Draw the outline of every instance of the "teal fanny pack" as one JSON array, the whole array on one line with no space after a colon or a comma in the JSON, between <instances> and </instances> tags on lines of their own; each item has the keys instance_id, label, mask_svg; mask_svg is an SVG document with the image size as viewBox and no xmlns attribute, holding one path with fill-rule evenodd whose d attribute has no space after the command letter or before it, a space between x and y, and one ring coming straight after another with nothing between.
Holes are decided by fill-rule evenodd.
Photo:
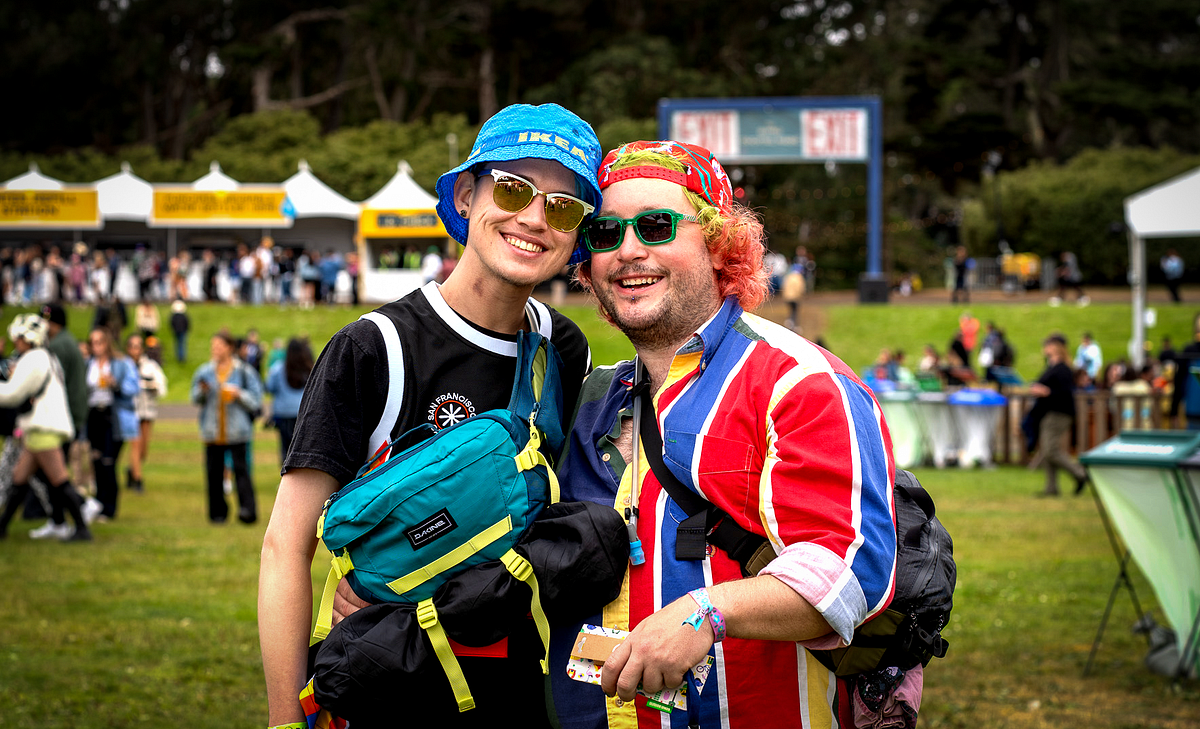
<instances>
[{"instance_id":1,"label":"teal fanny pack","mask_svg":"<svg viewBox=\"0 0 1200 729\"><path fill-rule=\"evenodd\" d=\"M557 455L563 444L559 355L546 339L533 332L519 337L516 374L508 408L491 410L439 431L428 425L413 429L393 441L362 468L354 480L327 500L317 531L333 558L313 636L321 638L328 634L332 620L332 603L337 584L345 576L359 596L372 602L416 603L418 618L452 684L460 712L475 705L431 600L437 588L453 575L490 560L501 560L511 574L532 588L531 612L547 647L549 630L540 602L537 582L529 563L512 548L545 505L559 501L558 484L546 454Z\"/></svg>"}]
</instances>

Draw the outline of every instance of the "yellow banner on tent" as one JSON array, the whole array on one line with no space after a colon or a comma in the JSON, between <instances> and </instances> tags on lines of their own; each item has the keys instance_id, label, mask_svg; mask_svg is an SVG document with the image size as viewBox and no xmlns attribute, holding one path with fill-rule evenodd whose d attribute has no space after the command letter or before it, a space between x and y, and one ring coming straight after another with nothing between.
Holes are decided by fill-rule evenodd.
<instances>
[{"instance_id":1,"label":"yellow banner on tent","mask_svg":"<svg viewBox=\"0 0 1200 729\"><path fill-rule=\"evenodd\" d=\"M285 213L285 207L290 207L286 200L287 195L283 188L258 188L251 190L217 191L200 191L189 189L155 189L153 195L153 204L151 224L162 227L290 227L292 221Z\"/></svg>"},{"instance_id":2,"label":"yellow banner on tent","mask_svg":"<svg viewBox=\"0 0 1200 729\"><path fill-rule=\"evenodd\" d=\"M91 189L65 189L61 190L0 190L0 228L83 229L100 229L100 221L97 190Z\"/></svg>"},{"instance_id":3,"label":"yellow banner on tent","mask_svg":"<svg viewBox=\"0 0 1200 729\"><path fill-rule=\"evenodd\" d=\"M447 233L435 211L431 209L364 209L360 215L359 232L365 238L414 238L447 237Z\"/></svg>"}]
</instances>

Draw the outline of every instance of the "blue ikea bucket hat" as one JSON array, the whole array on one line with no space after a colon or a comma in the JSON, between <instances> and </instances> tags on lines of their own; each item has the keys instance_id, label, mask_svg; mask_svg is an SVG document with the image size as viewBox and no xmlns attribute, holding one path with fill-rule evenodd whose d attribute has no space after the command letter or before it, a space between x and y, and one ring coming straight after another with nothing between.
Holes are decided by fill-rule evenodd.
<instances>
[{"instance_id":1,"label":"blue ikea bucket hat","mask_svg":"<svg viewBox=\"0 0 1200 729\"><path fill-rule=\"evenodd\" d=\"M436 210L448 233L461 244L467 245L468 221L460 216L454 205L453 188L459 173L487 162L500 162L528 158L546 159L558 162L575 174L579 196L599 210L602 195L596 178L602 155L599 141L591 126L575 114L556 104L549 103L541 105L518 104L506 107L485 122L478 135L471 153L465 162L439 177L436 186L438 201ZM574 264L587 259L588 253L581 236L569 263Z\"/></svg>"}]
</instances>

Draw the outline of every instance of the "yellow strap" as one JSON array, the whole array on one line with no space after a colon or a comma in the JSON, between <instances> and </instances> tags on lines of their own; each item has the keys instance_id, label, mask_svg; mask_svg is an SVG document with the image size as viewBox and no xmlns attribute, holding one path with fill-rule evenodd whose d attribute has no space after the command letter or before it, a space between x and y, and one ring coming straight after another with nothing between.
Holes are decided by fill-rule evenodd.
<instances>
[{"instance_id":1,"label":"yellow strap","mask_svg":"<svg viewBox=\"0 0 1200 729\"><path fill-rule=\"evenodd\" d=\"M316 622L312 636L317 639L324 639L332 628L332 615L334 596L338 584L344 576L354 569L352 561L348 552L341 555L335 555L331 561L331 567L327 577Z\"/></svg>"},{"instance_id":2,"label":"yellow strap","mask_svg":"<svg viewBox=\"0 0 1200 729\"><path fill-rule=\"evenodd\" d=\"M475 704L465 677L449 643L443 627L438 621L436 608L431 597L418 603L416 612L418 623L428 634L436 655L449 679L460 713L475 708Z\"/></svg>"},{"instance_id":3,"label":"yellow strap","mask_svg":"<svg viewBox=\"0 0 1200 729\"><path fill-rule=\"evenodd\" d=\"M531 612L546 651L545 658L540 662L544 674L548 675L549 641L549 625L540 600L540 591L537 579L530 563L515 551L511 549L500 558L507 570L517 579L529 585L532 591Z\"/></svg>"},{"instance_id":4,"label":"yellow strap","mask_svg":"<svg viewBox=\"0 0 1200 729\"><path fill-rule=\"evenodd\" d=\"M389 583L388 587L398 595L402 595L445 571L454 567L512 531L512 517L506 514L505 518L482 531L471 539L443 556L420 568Z\"/></svg>"},{"instance_id":5,"label":"yellow strap","mask_svg":"<svg viewBox=\"0 0 1200 729\"><path fill-rule=\"evenodd\" d=\"M515 458L516 466L520 472L530 470L540 464L544 466L549 477L550 497L550 503L557 503L560 499L560 486L554 471L543 453L539 450L541 442L541 435L537 428L531 424L530 429L530 437L526 447Z\"/></svg>"},{"instance_id":6,"label":"yellow strap","mask_svg":"<svg viewBox=\"0 0 1200 729\"><path fill-rule=\"evenodd\" d=\"M547 351L543 341L539 346L534 358L533 363L532 382L533 394L536 401L540 402L545 377L547 358Z\"/></svg>"}]
</instances>

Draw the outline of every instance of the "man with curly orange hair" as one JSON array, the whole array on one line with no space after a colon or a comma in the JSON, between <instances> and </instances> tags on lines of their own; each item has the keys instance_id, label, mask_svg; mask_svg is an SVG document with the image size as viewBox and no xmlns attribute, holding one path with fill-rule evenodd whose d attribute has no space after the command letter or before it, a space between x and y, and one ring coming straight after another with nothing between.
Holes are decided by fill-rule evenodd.
<instances>
[{"instance_id":1,"label":"man with curly orange hair","mask_svg":"<svg viewBox=\"0 0 1200 729\"><path fill-rule=\"evenodd\" d=\"M594 370L583 387L568 449L559 471L564 500L592 500L624 511L646 556L631 566L621 597L584 623L631 632L603 664L602 691L569 678L565 668L579 625L560 628L552 641L553 698L562 728L665 727L663 715L634 694L639 685L648 693L689 682L686 717L676 710L671 725L832 727L847 695L830 672L806 650L846 646L858 625L885 609L894 591L896 542L892 510L894 468L888 431L874 397L842 361L786 328L751 314L767 295L762 224L753 212L735 203L727 176L713 154L695 145L665 141L629 143L609 153L600 169L603 206L583 234L590 256L576 271L580 282L595 294L602 315L629 337L637 351L636 360ZM670 496L659 473L721 509L738 526L769 541L775 558L753 576L711 536L717 524L709 523L688 539L689 512ZM694 691L693 674L708 675L703 692ZM711 657L711 670L689 671ZM647 439L651 427L661 438Z\"/></svg>"}]
</instances>

